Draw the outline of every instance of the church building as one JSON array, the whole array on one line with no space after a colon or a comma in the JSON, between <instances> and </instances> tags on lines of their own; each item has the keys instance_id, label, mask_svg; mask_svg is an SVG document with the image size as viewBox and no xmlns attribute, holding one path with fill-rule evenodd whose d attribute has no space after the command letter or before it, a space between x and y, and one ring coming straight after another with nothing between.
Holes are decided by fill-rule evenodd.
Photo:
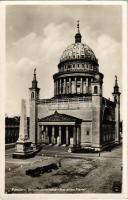
<instances>
[{"instance_id":1,"label":"church building","mask_svg":"<svg viewBox=\"0 0 128 200\"><path fill-rule=\"evenodd\" d=\"M115 84L113 94L113 101L110 100L103 97L103 81L104 75L100 71L100 67L98 63L98 60L95 55L91 48L82 42L82 36L79 29L79 22L77 25L77 32L75 36L75 42L67 47L62 54L58 66L58 72L53 75L54 87L54 96L49 99L40 99L40 88L38 88L38 82L36 78L36 70L34 70L34 75L31 88L29 88L30 92L30 129L29 133L30 139L34 147L41 144L47 145L70 146L83 149L92 149L98 151L100 151L110 145L120 142L120 131L119 127L120 121L120 96L119 87L117 82L117 78L115 75Z\"/></svg>"}]
</instances>

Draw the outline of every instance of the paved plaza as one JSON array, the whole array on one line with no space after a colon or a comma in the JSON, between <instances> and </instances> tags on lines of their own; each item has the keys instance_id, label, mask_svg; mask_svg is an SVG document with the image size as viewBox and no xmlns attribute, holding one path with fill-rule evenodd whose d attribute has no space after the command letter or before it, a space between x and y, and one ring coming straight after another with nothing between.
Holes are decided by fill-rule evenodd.
<instances>
[{"instance_id":1,"label":"paved plaza","mask_svg":"<svg viewBox=\"0 0 128 200\"><path fill-rule=\"evenodd\" d=\"M14 152L14 148L6 150L6 156L5 165L6 169L5 180L5 189L6 191L12 188L14 192L30 192L34 193L53 192L68 192L72 193L76 192L93 193L112 193L112 186L114 181L121 181L122 177L121 165L122 161L122 149L120 145L109 152L105 151L100 153L85 154L62 152L49 152L45 150L41 150L34 158L26 159L27 160L13 159L11 154ZM53 172L45 173L38 177L34 177L28 176L25 173L26 170L47 165L53 163L62 163L58 170L51 170Z\"/></svg>"}]
</instances>

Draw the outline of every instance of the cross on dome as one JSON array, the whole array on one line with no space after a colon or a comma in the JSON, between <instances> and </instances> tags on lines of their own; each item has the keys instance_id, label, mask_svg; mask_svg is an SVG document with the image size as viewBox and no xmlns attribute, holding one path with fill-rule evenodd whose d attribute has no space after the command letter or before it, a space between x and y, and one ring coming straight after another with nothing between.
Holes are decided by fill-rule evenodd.
<instances>
[{"instance_id":1,"label":"cross on dome","mask_svg":"<svg viewBox=\"0 0 128 200\"><path fill-rule=\"evenodd\" d=\"M34 68L34 70L33 81L36 81L36 68Z\"/></svg>"},{"instance_id":2,"label":"cross on dome","mask_svg":"<svg viewBox=\"0 0 128 200\"><path fill-rule=\"evenodd\" d=\"M117 80L117 75L115 75L115 85L117 86L118 85Z\"/></svg>"},{"instance_id":3,"label":"cross on dome","mask_svg":"<svg viewBox=\"0 0 128 200\"><path fill-rule=\"evenodd\" d=\"M79 20L77 20L77 25L78 33L80 33L79 28Z\"/></svg>"},{"instance_id":4,"label":"cross on dome","mask_svg":"<svg viewBox=\"0 0 128 200\"><path fill-rule=\"evenodd\" d=\"M34 73L36 76L36 68L34 68Z\"/></svg>"}]
</instances>

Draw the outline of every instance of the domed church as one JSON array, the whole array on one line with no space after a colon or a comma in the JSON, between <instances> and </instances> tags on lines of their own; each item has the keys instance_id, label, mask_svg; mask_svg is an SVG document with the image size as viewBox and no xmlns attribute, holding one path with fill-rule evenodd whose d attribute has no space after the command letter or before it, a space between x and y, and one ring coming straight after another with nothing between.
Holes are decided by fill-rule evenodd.
<instances>
[{"instance_id":1,"label":"domed church","mask_svg":"<svg viewBox=\"0 0 128 200\"><path fill-rule=\"evenodd\" d=\"M76 148L87 149L92 149L96 151L100 151L110 145L120 142L120 133L119 129L120 119L120 96L119 87L117 82L117 78L115 75L115 84L113 93L113 102L109 99L104 98L102 94L103 82L104 75L99 71L99 67L98 60L90 47L82 42L82 36L79 29L79 21L77 27L77 32L75 36L75 43L68 46L63 52L58 65L58 72L53 75L54 85L54 96L49 99L41 99L39 94L40 92L40 88L38 88L38 83L36 77L36 70L34 70L34 75L31 88L29 88L30 92L30 139L34 147L41 144L48 145L67 146Z\"/></svg>"}]
</instances>

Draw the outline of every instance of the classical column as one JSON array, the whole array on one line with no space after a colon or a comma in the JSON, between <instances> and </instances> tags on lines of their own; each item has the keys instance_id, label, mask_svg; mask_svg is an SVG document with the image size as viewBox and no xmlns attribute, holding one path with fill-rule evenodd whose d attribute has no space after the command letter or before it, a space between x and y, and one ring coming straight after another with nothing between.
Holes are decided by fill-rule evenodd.
<instances>
[{"instance_id":1,"label":"classical column","mask_svg":"<svg viewBox=\"0 0 128 200\"><path fill-rule=\"evenodd\" d=\"M55 141L54 135L55 131L55 127L53 126L52 126L52 144L55 144L54 140Z\"/></svg>"},{"instance_id":2,"label":"classical column","mask_svg":"<svg viewBox=\"0 0 128 200\"><path fill-rule=\"evenodd\" d=\"M54 97L56 94L56 81L54 81Z\"/></svg>"},{"instance_id":3,"label":"classical column","mask_svg":"<svg viewBox=\"0 0 128 200\"><path fill-rule=\"evenodd\" d=\"M74 94L74 82L72 77L71 82L71 94Z\"/></svg>"},{"instance_id":4,"label":"classical column","mask_svg":"<svg viewBox=\"0 0 128 200\"><path fill-rule=\"evenodd\" d=\"M58 95L58 80L56 80L56 95Z\"/></svg>"},{"instance_id":5,"label":"classical column","mask_svg":"<svg viewBox=\"0 0 128 200\"><path fill-rule=\"evenodd\" d=\"M38 127L38 139L37 143L41 143L42 141L42 126L40 124Z\"/></svg>"},{"instance_id":6,"label":"classical column","mask_svg":"<svg viewBox=\"0 0 128 200\"><path fill-rule=\"evenodd\" d=\"M74 124L73 129L73 145L76 146L77 142L77 137L76 132L77 134L76 130L76 126Z\"/></svg>"},{"instance_id":7,"label":"classical column","mask_svg":"<svg viewBox=\"0 0 128 200\"><path fill-rule=\"evenodd\" d=\"M66 79L64 78L63 82L64 80L63 85L63 94L67 93L66 92Z\"/></svg>"},{"instance_id":8,"label":"classical column","mask_svg":"<svg viewBox=\"0 0 128 200\"><path fill-rule=\"evenodd\" d=\"M61 94L61 80L60 78L59 85L59 94Z\"/></svg>"},{"instance_id":9,"label":"classical column","mask_svg":"<svg viewBox=\"0 0 128 200\"><path fill-rule=\"evenodd\" d=\"M86 78L86 93L88 93L88 78Z\"/></svg>"},{"instance_id":10,"label":"classical column","mask_svg":"<svg viewBox=\"0 0 128 200\"><path fill-rule=\"evenodd\" d=\"M75 93L77 93L77 78L75 76Z\"/></svg>"},{"instance_id":11,"label":"classical column","mask_svg":"<svg viewBox=\"0 0 128 200\"><path fill-rule=\"evenodd\" d=\"M46 126L45 131L46 131L45 140L46 144L49 144L49 140L48 131L48 126Z\"/></svg>"},{"instance_id":12,"label":"classical column","mask_svg":"<svg viewBox=\"0 0 128 200\"><path fill-rule=\"evenodd\" d=\"M88 93L90 93L90 78L88 78Z\"/></svg>"},{"instance_id":13,"label":"classical column","mask_svg":"<svg viewBox=\"0 0 128 200\"><path fill-rule=\"evenodd\" d=\"M46 143L46 136L45 125L44 127L43 125L44 129L42 127L43 133L43 141L45 145Z\"/></svg>"},{"instance_id":14,"label":"classical column","mask_svg":"<svg viewBox=\"0 0 128 200\"><path fill-rule=\"evenodd\" d=\"M41 131L42 143L44 143L44 132L45 134L44 130L44 126L42 124L41 129Z\"/></svg>"},{"instance_id":15,"label":"classical column","mask_svg":"<svg viewBox=\"0 0 128 200\"><path fill-rule=\"evenodd\" d=\"M61 139L61 126L59 126L59 144L60 146L62 142Z\"/></svg>"},{"instance_id":16,"label":"classical column","mask_svg":"<svg viewBox=\"0 0 128 200\"><path fill-rule=\"evenodd\" d=\"M69 145L69 137L68 126L66 126L66 145Z\"/></svg>"},{"instance_id":17,"label":"classical column","mask_svg":"<svg viewBox=\"0 0 128 200\"><path fill-rule=\"evenodd\" d=\"M67 80L66 78L65 87L65 94L69 93L67 91Z\"/></svg>"},{"instance_id":18,"label":"classical column","mask_svg":"<svg viewBox=\"0 0 128 200\"><path fill-rule=\"evenodd\" d=\"M81 138L80 126L77 126L77 144L79 147Z\"/></svg>"},{"instance_id":19,"label":"classical column","mask_svg":"<svg viewBox=\"0 0 128 200\"><path fill-rule=\"evenodd\" d=\"M81 76L80 83L81 81L80 86L80 93L83 93L83 78Z\"/></svg>"},{"instance_id":20,"label":"classical column","mask_svg":"<svg viewBox=\"0 0 128 200\"><path fill-rule=\"evenodd\" d=\"M60 79L58 79L58 96L60 93Z\"/></svg>"},{"instance_id":21,"label":"classical column","mask_svg":"<svg viewBox=\"0 0 128 200\"><path fill-rule=\"evenodd\" d=\"M72 84L73 86L72 77L71 80L71 95L73 93L72 90Z\"/></svg>"},{"instance_id":22,"label":"classical column","mask_svg":"<svg viewBox=\"0 0 128 200\"><path fill-rule=\"evenodd\" d=\"M71 95L71 77L69 77L69 92Z\"/></svg>"},{"instance_id":23,"label":"classical column","mask_svg":"<svg viewBox=\"0 0 128 200\"><path fill-rule=\"evenodd\" d=\"M56 91L56 96L57 94L57 80L55 83Z\"/></svg>"},{"instance_id":24,"label":"classical column","mask_svg":"<svg viewBox=\"0 0 128 200\"><path fill-rule=\"evenodd\" d=\"M83 81L83 93L86 94L86 83L87 82Z\"/></svg>"}]
</instances>

